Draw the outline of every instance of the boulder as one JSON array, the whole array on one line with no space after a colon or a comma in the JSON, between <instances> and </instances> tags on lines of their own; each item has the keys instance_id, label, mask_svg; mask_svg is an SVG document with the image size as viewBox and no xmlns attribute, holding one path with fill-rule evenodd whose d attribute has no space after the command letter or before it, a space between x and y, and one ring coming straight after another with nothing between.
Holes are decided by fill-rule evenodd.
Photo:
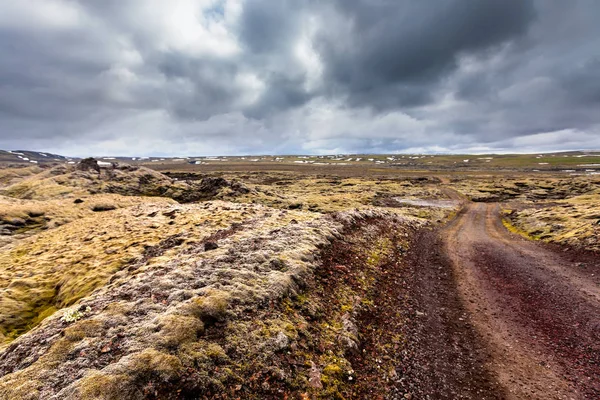
<instances>
[{"instance_id":1,"label":"boulder","mask_svg":"<svg viewBox=\"0 0 600 400\"><path fill-rule=\"evenodd\" d=\"M80 161L77 165L77 169L82 171L86 171L93 170L99 173L100 173L100 167L97 160L93 158L89 157L91 158L86 158Z\"/></svg>"},{"instance_id":2,"label":"boulder","mask_svg":"<svg viewBox=\"0 0 600 400\"><path fill-rule=\"evenodd\" d=\"M209 251L217 249L219 247L217 243L210 241L204 243L204 249L205 251Z\"/></svg>"}]
</instances>

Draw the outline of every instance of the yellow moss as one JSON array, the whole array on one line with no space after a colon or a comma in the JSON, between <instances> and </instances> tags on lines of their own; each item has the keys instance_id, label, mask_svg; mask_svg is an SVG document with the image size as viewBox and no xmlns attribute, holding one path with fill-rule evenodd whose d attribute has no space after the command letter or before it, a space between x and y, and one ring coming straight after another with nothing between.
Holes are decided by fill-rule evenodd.
<instances>
[{"instance_id":1,"label":"yellow moss","mask_svg":"<svg viewBox=\"0 0 600 400\"><path fill-rule=\"evenodd\" d=\"M367 258L367 263L369 267L375 267L380 263L381 259L389 255L392 249L392 241L388 238L381 238L372 245L371 250Z\"/></svg>"},{"instance_id":2,"label":"yellow moss","mask_svg":"<svg viewBox=\"0 0 600 400\"><path fill-rule=\"evenodd\" d=\"M0 384L0 398L14 400L39 400L40 398L39 390L41 386L40 382L36 380L24 379L13 379L8 385Z\"/></svg>"},{"instance_id":3,"label":"yellow moss","mask_svg":"<svg viewBox=\"0 0 600 400\"><path fill-rule=\"evenodd\" d=\"M78 321L71 326L67 327L64 331L64 336L69 340L73 341L77 341L82 339L86 337L93 337L97 336L101 334L103 330L103 323L100 321L91 319L89 320Z\"/></svg>"},{"instance_id":4,"label":"yellow moss","mask_svg":"<svg viewBox=\"0 0 600 400\"><path fill-rule=\"evenodd\" d=\"M184 233L190 241L199 240L215 232L235 219L247 220L253 217L258 210L244 210L240 207L232 209L215 205L207 208L202 205L174 205L171 199L143 198L126 198L130 205L108 213L103 213L101 218L91 211L83 211L74 218L74 222L16 241L14 245L0 248L0 295L0 331L6 342L30 329L57 309L70 306L106 283L112 275L129 263L141 258L148 246L156 246L167 237ZM212 298L208 292L205 301L199 301L197 309L200 314L221 318L226 310L228 296L216 293ZM180 250L179 246L166 251L160 260L167 260ZM178 209L188 211L177 213L175 220L164 214ZM80 207L71 201L63 202L65 209ZM7 200L7 204L13 202L25 202L18 207L25 206L26 200ZM123 196L110 195L118 204ZM87 196L84 204L93 201ZM54 211L48 211L48 215L54 215ZM108 195L97 195L104 198Z\"/></svg>"},{"instance_id":5,"label":"yellow moss","mask_svg":"<svg viewBox=\"0 0 600 400\"><path fill-rule=\"evenodd\" d=\"M344 304L345 305L342 305L340 310L343 314L344 313L354 310L352 309L354 308L352 304Z\"/></svg>"},{"instance_id":6,"label":"yellow moss","mask_svg":"<svg viewBox=\"0 0 600 400\"><path fill-rule=\"evenodd\" d=\"M186 342L195 341L199 335L204 331L204 326L201 320L194 317L179 315L168 315L161 318L159 324L160 331L157 335L157 339L159 344L169 347L176 347Z\"/></svg>"},{"instance_id":7,"label":"yellow moss","mask_svg":"<svg viewBox=\"0 0 600 400\"><path fill-rule=\"evenodd\" d=\"M323 385L323 389L319 394L319 398L343 399L343 396L338 392L345 383L343 378L346 372L350 370L350 365L347 360L341 357L329 356L324 356L321 361L327 363L323 369L321 377L321 381Z\"/></svg>"},{"instance_id":8,"label":"yellow moss","mask_svg":"<svg viewBox=\"0 0 600 400\"><path fill-rule=\"evenodd\" d=\"M600 242L598 233L600 226L598 222L600 218L600 197L597 193L593 193L561 200L546 207L525 208L511 216L511 220L519 229L528 233L531 237L566 245L585 248L594 251L600 251Z\"/></svg>"},{"instance_id":9,"label":"yellow moss","mask_svg":"<svg viewBox=\"0 0 600 400\"><path fill-rule=\"evenodd\" d=\"M302 209L317 212L326 212L346 211L356 208L372 207L377 193L386 193L401 196L432 197L441 196L441 192L436 188L429 185L407 185L406 182L390 180L381 180L369 177L345 179L339 180L337 184L331 184L335 179L320 179L300 177L292 173L270 173L271 177L280 179L289 184L281 185L272 185L260 184L256 186L260 194L250 194L237 198L236 201L261 203L276 208L287 208L291 205L302 205ZM406 215L414 213L421 213L425 218L435 214L442 218L445 211L440 210L428 211L405 208L398 208L393 211Z\"/></svg>"},{"instance_id":10,"label":"yellow moss","mask_svg":"<svg viewBox=\"0 0 600 400\"><path fill-rule=\"evenodd\" d=\"M229 304L230 294L223 291L213 289L206 293L205 296L194 298L190 303L188 310L192 314L203 320L220 320L224 318Z\"/></svg>"},{"instance_id":11,"label":"yellow moss","mask_svg":"<svg viewBox=\"0 0 600 400\"><path fill-rule=\"evenodd\" d=\"M502 218L502 223L505 227L505 228L511 232L519 235L527 239L532 240L537 240L540 239L536 237L531 235L525 231L522 230L517 227L511 223L508 219L504 218Z\"/></svg>"},{"instance_id":12,"label":"yellow moss","mask_svg":"<svg viewBox=\"0 0 600 400\"><path fill-rule=\"evenodd\" d=\"M69 354L73 348L73 344L69 341L65 339L60 339L52 345L48 352L42 357L42 365L49 367L53 367L62 362L65 361Z\"/></svg>"},{"instance_id":13,"label":"yellow moss","mask_svg":"<svg viewBox=\"0 0 600 400\"><path fill-rule=\"evenodd\" d=\"M328 377L337 377L339 378L344 372L340 366L335 364L328 364L328 365L324 367L323 372L324 375Z\"/></svg>"},{"instance_id":14,"label":"yellow moss","mask_svg":"<svg viewBox=\"0 0 600 400\"><path fill-rule=\"evenodd\" d=\"M212 359L219 360L223 360L227 359L227 356L225 352L221 346L215 343L208 343L206 347L206 355Z\"/></svg>"},{"instance_id":15,"label":"yellow moss","mask_svg":"<svg viewBox=\"0 0 600 400\"><path fill-rule=\"evenodd\" d=\"M110 375L97 371L93 371L82 378L78 383L78 397L82 400L116 400L123 399L126 392L126 388L131 379L129 376L123 374L115 375Z\"/></svg>"},{"instance_id":16,"label":"yellow moss","mask_svg":"<svg viewBox=\"0 0 600 400\"><path fill-rule=\"evenodd\" d=\"M116 316L121 315L125 315L130 312L134 309L133 305L129 302L123 301L117 301L119 302L114 302L109 304L105 309L104 312L109 315L113 315Z\"/></svg>"},{"instance_id":17,"label":"yellow moss","mask_svg":"<svg viewBox=\"0 0 600 400\"><path fill-rule=\"evenodd\" d=\"M66 339L59 339L52 345L48 351L44 354L33 364L26 368L5 376L0 382L0 398L5 399L37 399L36 393L43 385L40 379L50 373L58 366L66 361L73 348L73 343Z\"/></svg>"},{"instance_id":18,"label":"yellow moss","mask_svg":"<svg viewBox=\"0 0 600 400\"><path fill-rule=\"evenodd\" d=\"M31 167L11 168L0 168L0 186L14 184L28 177L42 172L42 169L38 166Z\"/></svg>"},{"instance_id":19,"label":"yellow moss","mask_svg":"<svg viewBox=\"0 0 600 400\"><path fill-rule=\"evenodd\" d=\"M183 368L180 360L175 356L160 352L154 349L147 349L132 356L127 364L127 371L129 375L140 377L149 374L154 374L165 381L176 378Z\"/></svg>"},{"instance_id":20,"label":"yellow moss","mask_svg":"<svg viewBox=\"0 0 600 400\"><path fill-rule=\"evenodd\" d=\"M99 399L108 400L130 398L134 389L133 383L137 381L156 380L168 381L177 378L184 368L179 359L175 356L160 352L154 349L148 349L121 359L115 373L108 373L100 371L92 371L88 373L76 383L77 394L75 398L86 400Z\"/></svg>"},{"instance_id":21,"label":"yellow moss","mask_svg":"<svg viewBox=\"0 0 600 400\"><path fill-rule=\"evenodd\" d=\"M184 343L179 347L177 356L185 367L195 367L201 370L207 371L213 368L213 366L226 362L229 358L223 349L220 345L199 339L198 341Z\"/></svg>"}]
</instances>

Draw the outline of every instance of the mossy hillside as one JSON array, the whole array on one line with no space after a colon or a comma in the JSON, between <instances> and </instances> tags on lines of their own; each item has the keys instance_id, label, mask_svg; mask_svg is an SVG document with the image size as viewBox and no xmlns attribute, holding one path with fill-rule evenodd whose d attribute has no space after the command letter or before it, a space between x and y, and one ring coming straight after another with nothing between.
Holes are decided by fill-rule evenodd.
<instances>
[{"instance_id":1,"label":"mossy hillside","mask_svg":"<svg viewBox=\"0 0 600 400\"><path fill-rule=\"evenodd\" d=\"M95 216L94 211L100 205L110 205L113 209L148 203L148 198L109 194L87 195L75 198L39 200L24 200L0 195L0 229L3 229L3 234L0 240L0 246L12 241L12 235L22 235L17 237L21 239L23 234L33 234L43 230L52 229L80 219L86 217ZM166 200L154 200L158 203L162 201L166 204L175 202Z\"/></svg>"},{"instance_id":2,"label":"mossy hillside","mask_svg":"<svg viewBox=\"0 0 600 400\"><path fill-rule=\"evenodd\" d=\"M439 180L435 178L418 178L404 177L392 178L362 177L344 178L333 176L307 176L289 173L277 172L271 172L258 175L238 174L229 172L222 175L228 179L240 179L251 184L255 190L251 193L238 196L235 201L258 203L281 209L299 209L325 213L341 212L356 209L364 210L378 208L382 198L424 199L445 198ZM413 207L391 201L388 206L382 207L397 214L435 220L441 220L446 217L448 210L430 207Z\"/></svg>"},{"instance_id":3,"label":"mossy hillside","mask_svg":"<svg viewBox=\"0 0 600 400\"><path fill-rule=\"evenodd\" d=\"M286 389L292 396L313 395L323 398L350 397L354 347L361 338L357 318L381 305L377 292L404 237L403 226L414 219L398 219L398 213L418 213L424 218L435 214L427 210L398 207L373 209L369 206L378 193L418 198L439 195L437 183L427 184L420 180L343 179L341 184L307 177L302 185L269 185L271 193L230 194L236 203L216 202L182 206L166 199L145 199L150 202L88 215L106 229L95 229L86 215L27 239L20 238L6 249L27 248L17 254L33 263L41 256L47 261L51 254L35 247L34 238L46 237L46 247L59 254L66 247L66 261L59 257L43 264L49 273L28 275L25 259L14 273L23 293L35 293L44 308L34 310L42 322L0 351L0 397L15 398L103 398L193 397L200 393L215 394L212 398L267 394L279 398ZM106 181L84 178L85 193L76 191L58 195L70 202L81 194L85 207L104 194ZM337 255L346 262L328 264L324 274L318 271L323 250L334 240L350 245ZM365 226L355 236L341 237L342 231L368 220L392 221L385 229ZM79 272L57 287L37 279L43 278L55 283L55 273L79 269L83 263L81 281ZM388 353L402 338L384 336L374 347ZM309 210L332 211L339 208L361 209L330 217ZM91 310L75 321L67 322L61 317L87 307ZM93 231L92 240L78 240L87 237L85 229L66 234L79 222ZM328 203L327 189L338 185L337 203ZM47 176L49 185L69 188L70 184ZM148 210L149 203L166 201L164 205ZM203 216L193 223L184 222L198 213ZM137 233L129 234L124 225L132 225ZM94 281L97 270L104 275L102 281ZM273 199L285 200L273 207L268 206ZM384 377L391 377L386 359ZM106 246L93 242L98 234ZM319 193L314 199L309 194L315 187ZM58 232L54 243L47 235ZM65 284L74 290L61 293ZM228 196L227 186L218 194ZM321 202L322 209L308 206ZM34 318L26 329L39 323ZM90 195L90 188L103 190ZM36 196L36 189L25 195ZM278 187L293 187L278 192Z\"/></svg>"},{"instance_id":4,"label":"mossy hillside","mask_svg":"<svg viewBox=\"0 0 600 400\"><path fill-rule=\"evenodd\" d=\"M509 219L506 217L502 219L502 223L505 228L509 231L517 235L519 235L529 240L540 240L540 236L534 236L531 234L525 231L520 229L511 223Z\"/></svg>"},{"instance_id":5,"label":"mossy hillside","mask_svg":"<svg viewBox=\"0 0 600 400\"><path fill-rule=\"evenodd\" d=\"M116 173L105 170L98 172L93 170L83 171L78 169L76 165L60 165L28 177L12 185L7 186L1 190L3 195L24 199L44 200L70 196L83 196L87 194L110 193L109 187L122 188L126 195L144 195L146 191L151 192L156 186L169 185L174 182L162 174L143 168L136 168L131 171L120 171Z\"/></svg>"},{"instance_id":6,"label":"mossy hillside","mask_svg":"<svg viewBox=\"0 0 600 400\"><path fill-rule=\"evenodd\" d=\"M176 205L172 200L139 198L137 205L102 213L100 218L90 211L80 212L83 216L73 222L16 242L0 249L0 332L7 341L28 330L55 310L68 306L105 284L115 272L141 258L169 259L170 253L152 255L152 249L165 239L177 235L184 241L196 241L211 235L217 231L256 217L258 208L236 204L225 206L219 203L207 203L200 205Z\"/></svg>"},{"instance_id":7,"label":"mossy hillside","mask_svg":"<svg viewBox=\"0 0 600 400\"><path fill-rule=\"evenodd\" d=\"M368 178L327 179L311 177L299 179L293 179L286 175L282 175L280 180L267 184L255 185L259 194L246 198L242 197L240 201L259 201L271 206L285 208L294 207L321 212L333 212L368 206L372 207L375 196L382 193L395 194L402 196L419 196L425 198L432 198L440 195L439 190L432 184L414 184L408 180L383 180Z\"/></svg>"},{"instance_id":8,"label":"mossy hillside","mask_svg":"<svg viewBox=\"0 0 600 400\"><path fill-rule=\"evenodd\" d=\"M44 170L38 166L28 166L26 167L16 167L0 168L0 188L6 186L16 183L28 177L39 173Z\"/></svg>"},{"instance_id":9,"label":"mossy hillside","mask_svg":"<svg viewBox=\"0 0 600 400\"><path fill-rule=\"evenodd\" d=\"M223 326L258 308L300 291L303 282L313 271L317 250L338 235L339 223L313 212L276 210L258 205L253 206L231 203L214 202L193 207L205 207L212 214L211 221L220 210L229 227L199 240L187 240L164 254L127 267L113 274L108 282L73 306L92 310L78 321L68 323L60 319L68 310L60 310L46 319L36 328L18 338L0 354L0 393L7 398L19 398L26 384L28 393L36 393L32 398L92 398L99 390L96 382L103 382L104 398L115 398L127 393L128 398L143 398L147 394L167 388L169 393L192 382L196 385L192 389L202 392L203 388L235 377L234 369L223 365L215 374L213 368L226 362L228 356L219 350L220 343L214 341ZM51 356L54 346L64 348L68 362L61 357ZM236 225L231 216L237 211L249 219ZM206 252L204 245L205 240L216 241L219 247Z\"/></svg>"},{"instance_id":10,"label":"mossy hillside","mask_svg":"<svg viewBox=\"0 0 600 400\"><path fill-rule=\"evenodd\" d=\"M514 228L528 236L546 241L576 248L600 252L600 194L594 194L571 197L565 200L561 200L545 206L542 204L536 207L526 207L521 206L517 209L513 210L507 215L507 219Z\"/></svg>"},{"instance_id":11,"label":"mossy hillside","mask_svg":"<svg viewBox=\"0 0 600 400\"><path fill-rule=\"evenodd\" d=\"M495 176L477 175L453 178L449 185L456 190L474 201L486 202L507 201L513 200L537 202L535 201L559 200L582 195L598 193L600 182L595 175L561 176L543 174L538 177L531 177L531 175L516 175Z\"/></svg>"},{"instance_id":12,"label":"mossy hillside","mask_svg":"<svg viewBox=\"0 0 600 400\"><path fill-rule=\"evenodd\" d=\"M195 182L178 181L148 168L123 164L116 164L112 167L97 170L92 168L88 169L81 165L59 165L21 180L13 184L0 189L0 194L10 197L23 199L44 200L60 198L74 198L92 194L109 193L130 196L147 196L172 198L180 202L191 202L210 199L235 197L241 193L248 193L252 191L238 182L229 182L224 180Z\"/></svg>"},{"instance_id":13,"label":"mossy hillside","mask_svg":"<svg viewBox=\"0 0 600 400\"><path fill-rule=\"evenodd\" d=\"M378 218L352 221L342 239L335 240L335 245L324 250L319 266L312 277L307 280L306 289L285 299L280 303L271 303L265 308L231 321L219 335L218 342L228 355L228 361L221 365L231 371L210 388L210 398L246 398L251 399L274 398L321 398L325 399L358 398L379 385L374 393L384 393L387 380L394 375L396 359L393 354L403 342L396 329L381 333L374 339L367 339L369 327L358 322L362 315L369 315L374 308L382 306L381 280L393 276L392 270L400 268L397 263L407 245L409 227L414 221ZM366 381L356 382L357 376L369 369L378 370L369 389L365 387ZM369 353L365 360L358 360L357 355L365 339L369 341ZM403 317L397 316L388 321L391 327L403 322ZM372 354L380 354L377 360Z\"/></svg>"},{"instance_id":14,"label":"mossy hillside","mask_svg":"<svg viewBox=\"0 0 600 400\"><path fill-rule=\"evenodd\" d=\"M317 394L322 398L360 398L369 393L384 393L387 381L393 376L397 362L394 347L401 343L402 338L397 336L396 324L404 322L400 316L391 317L386 323L395 330L375 331L369 324L374 323L370 316L376 307L385 307L386 295L381 280L389 280L400 267L398 263L407 247L410 222L406 220L402 225L386 220L377 220L361 225L346 238L339 248L333 248L331 254L325 254L326 261L319 277L317 291L323 293L320 308L325 311L321 317L325 324L316 325L324 330L315 333L322 341L321 349L325 349L318 365L322 371L322 381L325 391ZM337 286L336 291L328 295L326 293L333 282ZM373 368L378 372L374 375L370 375ZM358 376L362 376L364 380L356 381ZM362 349L367 352L363 354L358 349ZM316 298L321 296L310 296Z\"/></svg>"},{"instance_id":15,"label":"mossy hillside","mask_svg":"<svg viewBox=\"0 0 600 400\"><path fill-rule=\"evenodd\" d=\"M483 201L504 202L503 223L508 230L532 240L539 240L591 251L600 251L600 183L596 175L555 176L543 175L535 178L516 174L512 176L474 176L455 179L448 185L475 201Z\"/></svg>"}]
</instances>

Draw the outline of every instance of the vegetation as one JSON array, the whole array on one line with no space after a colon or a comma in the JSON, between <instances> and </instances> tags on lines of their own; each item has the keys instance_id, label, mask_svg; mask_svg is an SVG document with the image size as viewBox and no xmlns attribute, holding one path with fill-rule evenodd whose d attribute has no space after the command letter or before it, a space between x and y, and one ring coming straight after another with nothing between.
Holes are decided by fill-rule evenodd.
<instances>
[{"instance_id":1,"label":"vegetation","mask_svg":"<svg viewBox=\"0 0 600 400\"><path fill-rule=\"evenodd\" d=\"M168 176L138 165L95 169L89 159L86 164L0 170L0 398L20 399L41 398L90 399L197 397L198 392L213 398L340 398L388 395L385 382L396 378L394 366L401 361L398 350L407 340L401 334L405 316L395 308L394 290L383 283L401 276L403 257L416 230L454 216L463 200L503 202L506 226L529 237L599 251L598 180L592 174L573 177L548 175L540 179L521 174L400 174L390 169L349 176L341 169L325 175L281 170L258 173L228 170L217 173L174 171ZM380 309L393 330L382 332L369 323L368 316ZM369 353L356 353L360 347Z\"/></svg>"}]
</instances>

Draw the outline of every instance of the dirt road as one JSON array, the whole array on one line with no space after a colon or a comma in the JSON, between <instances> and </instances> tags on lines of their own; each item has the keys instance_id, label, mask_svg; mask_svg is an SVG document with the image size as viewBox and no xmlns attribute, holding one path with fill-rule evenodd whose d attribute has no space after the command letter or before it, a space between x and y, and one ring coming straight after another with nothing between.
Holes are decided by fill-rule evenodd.
<instances>
[{"instance_id":1,"label":"dirt road","mask_svg":"<svg viewBox=\"0 0 600 400\"><path fill-rule=\"evenodd\" d=\"M600 393L600 259L590 266L590 258L585 258L585 265L568 251L558 252L510 233L502 224L499 214L499 206L495 204L469 203L452 223L441 231L440 235L466 314L465 318L477 333L475 340L486 349L487 359L483 364L492 377L505 392L504 397L515 399L599 399Z\"/></svg>"}]
</instances>

